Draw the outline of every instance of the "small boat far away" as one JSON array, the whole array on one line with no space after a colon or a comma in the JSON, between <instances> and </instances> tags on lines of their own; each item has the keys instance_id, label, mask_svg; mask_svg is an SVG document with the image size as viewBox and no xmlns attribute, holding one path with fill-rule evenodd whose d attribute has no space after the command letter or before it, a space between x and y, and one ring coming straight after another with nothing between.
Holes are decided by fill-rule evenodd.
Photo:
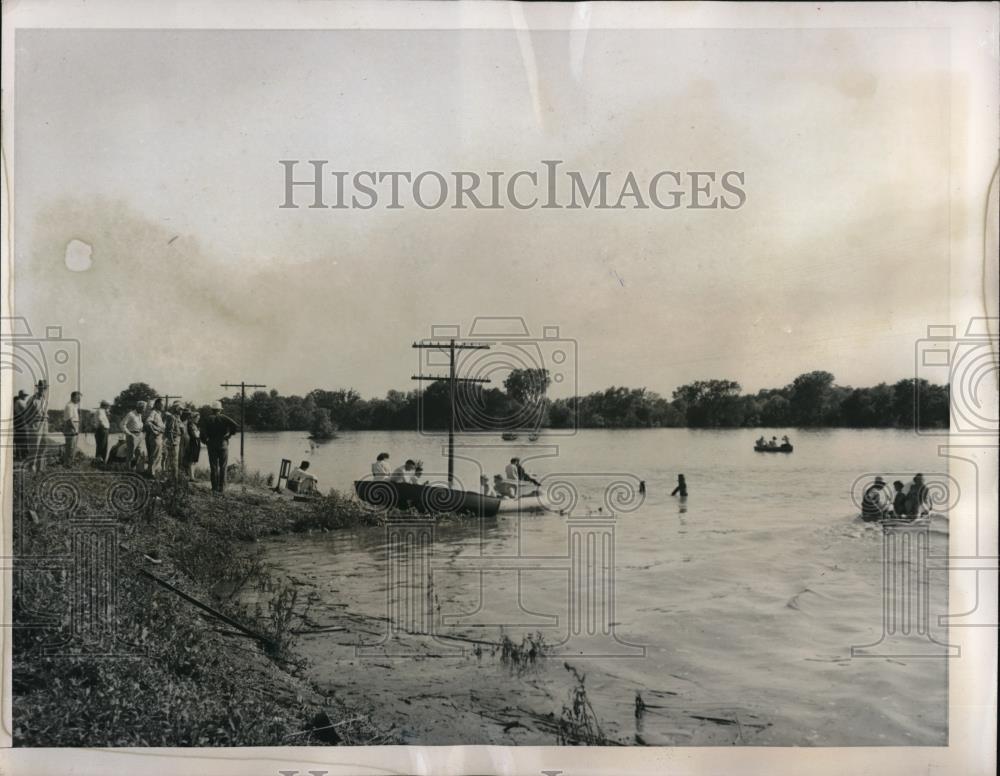
<instances>
[{"instance_id":1,"label":"small boat far away","mask_svg":"<svg viewBox=\"0 0 1000 776\"><path fill-rule=\"evenodd\" d=\"M794 449L792 444L787 442L780 445L771 446L766 444L762 445L756 442L753 450L757 452L778 453L792 453Z\"/></svg>"},{"instance_id":2,"label":"small boat far away","mask_svg":"<svg viewBox=\"0 0 1000 776\"><path fill-rule=\"evenodd\" d=\"M503 440L508 441L512 441L518 439L518 434L514 432L510 431L506 431L501 434Z\"/></svg>"}]
</instances>

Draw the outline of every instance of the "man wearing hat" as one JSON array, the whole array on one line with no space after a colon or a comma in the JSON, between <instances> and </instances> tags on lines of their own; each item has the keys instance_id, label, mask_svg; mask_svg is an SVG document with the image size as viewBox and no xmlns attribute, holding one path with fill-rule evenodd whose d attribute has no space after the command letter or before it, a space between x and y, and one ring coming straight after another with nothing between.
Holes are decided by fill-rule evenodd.
<instances>
[{"instance_id":1,"label":"man wearing hat","mask_svg":"<svg viewBox=\"0 0 1000 776\"><path fill-rule=\"evenodd\" d=\"M100 403L95 415L95 424L94 428L95 440L95 457L102 464L106 463L107 453L108 438L110 430L110 419L108 413L111 404L103 399Z\"/></svg>"},{"instance_id":2,"label":"man wearing hat","mask_svg":"<svg viewBox=\"0 0 1000 776\"><path fill-rule=\"evenodd\" d=\"M14 461L22 461L26 459L28 454L28 438L27 434L28 422L28 393L22 389L18 391L14 401L12 418L13 422Z\"/></svg>"},{"instance_id":3,"label":"man wearing hat","mask_svg":"<svg viewBox=\"0 0 1000 776\"><path fill-rule=\"evenodd\" d=\"M873 522L882 519L892 504L892 498L884 480L881 476L877 476L872 484L865 490L862 505L862 519L867 522Z\"/></svg>"},{"instance_id":4,"label":"man wearing hat","mask_svg":"<svg viewBox=\"0 0 1000 776\"><path fill-rule=\"evenodd\" d=\"M179 475L179 465L181 450L184 446L183 439L186 434L184 424L181 418L183 410L181 403L175 400L164 413L164 464L168 477L176 480Z\"/></svg>"},{"instance_id":5,"label":"man wearing hat","mask_svg":"<svg viewBox=\"0 0 1000 776\"><path fill-rule=\"evenodd\" d=\"M218 400L211 404L212 413L202 421L201 436L207 449L210 467L211 481L213 491L220 493L224 492L227 466L228 462L228 439L239 430L238 423L222 413L222 404Z\"/></svg>"},{"instance_id":6,"label":"man wearing hat","mask_svg":"<svg viewBox=\"0 0 1000 776\"><path fill-rule=\"evenodd\" d=\"M45 467L45 451L48 444L48 423L47 414L48 386L46 381L42 379L37 382L34 393L26 402L26 431L28 448L27 455L27 464L36 471L42 471Z\"/></svg>"}]
</instances>

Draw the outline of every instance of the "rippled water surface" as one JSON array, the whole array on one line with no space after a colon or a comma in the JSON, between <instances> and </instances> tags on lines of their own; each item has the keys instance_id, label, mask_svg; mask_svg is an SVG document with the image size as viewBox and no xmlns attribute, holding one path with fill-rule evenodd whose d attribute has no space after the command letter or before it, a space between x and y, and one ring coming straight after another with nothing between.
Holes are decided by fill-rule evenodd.
<instances>
[{"instance_id":1,"label":"rippled water surface","mask_svg":"<svg viewBox=\"0 0 1000 776\"><path fill-rule=\"evenodd\" d=\"M533 630L566 652L521 676L510 676L492 654L388 661L355 656L354 643L380 643L388 627L384 620L367 635L351 631L350 645L332 633L303 639L316 681L385 705L388 719L417 743L554 743L536 724L520 729L489 722L470 727L464 710L526 708L558 715L573 682L562 664L566 660L586 673L587 693L607 731L623 741L657 744L936 745L946 744L947 661L891 653L852 658L851 647L878 643L883 633L882 530L860 522L851 494L859 477L881 473L890 481L923 472L932 483L945 468L934 439L886 430L788 432L796 446L792 455L754 453L754 432L665 430L597 431L521 444L461 436L457 474L462 482L477 483L481 468L492 476L513 454L523 457L530 472L575 482L580 497L571 515L535 514L437 527L427 568L402 577L389 574L384 530L286 537L267 542L268 559L312 592L319 620L348 612L412 625L412 613L399 608L417 596L428 601L439 633L497 641L501 624L515 640ZM407 457L424 459L428 477L445 470L441 438L408 433L358 433L315 446L300 434L251 435L247 441L247 467L275 472L280 458L309 459L322 484L347 490L381 450L397 464ZM572 571L567 538L577 517L608 518L614 532L607 573L613 580L613 608L606 611L615 639L596 649L597 656L579 655L568 613ZM604 488L622 473L647 482L646 501L634 511L612 516L605 505ZM930 574L931 635L946 643L935 624L947 601L945 576ZM947 518L937 514L928 525L933 549L947 547ZM444 711L407 712L400 704L431 703L464 709L450 721ZM687 475L688 499L670 496L678 473ZM636 719L635 692L640 692L648 711ZM440 641L441 650L469 643Z\"/></svg>"}]
</instances>

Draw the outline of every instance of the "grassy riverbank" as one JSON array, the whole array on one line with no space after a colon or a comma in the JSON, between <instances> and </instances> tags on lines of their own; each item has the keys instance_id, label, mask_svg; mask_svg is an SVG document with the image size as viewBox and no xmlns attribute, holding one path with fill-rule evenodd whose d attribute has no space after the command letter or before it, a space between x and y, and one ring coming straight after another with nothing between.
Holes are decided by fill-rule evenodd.
<instances>
[{"instance_id":1,"label":"grassy riverbank","mask_svg":"<svg viewBox=\"0 0 1000 776\"><path fill-rule=\"evenodd\" d=\"M39 491L46 475L15 474L15 538L19 572L15 574L13 684L14 743L19 746L201 746L394 743L371 724L365 714L318 690L303 677L304 661L291 651L296 634L309 630L308 601L270 572L253 540L265 535L378 524L382 517L334 493L311 504L294 503L262 488L234 486L223 498L202 487L150 483L149 498L128 518L116 522L117 552L113 620L100 626L115 633L114 657L97 657L69 636L74 594L101 595L96 580L90 590L57 563L34 564L28 558L71 558L74 521L49 507ZM81 507L74 516L98 515L109 481L81 462L79 470L58 469L80 492ZM240 591L255 587L268 593L265 605L251 609L238 601ZM229 623L200 609L143 572L151 574L229 619Z\"/></svg>"}]
</instances>

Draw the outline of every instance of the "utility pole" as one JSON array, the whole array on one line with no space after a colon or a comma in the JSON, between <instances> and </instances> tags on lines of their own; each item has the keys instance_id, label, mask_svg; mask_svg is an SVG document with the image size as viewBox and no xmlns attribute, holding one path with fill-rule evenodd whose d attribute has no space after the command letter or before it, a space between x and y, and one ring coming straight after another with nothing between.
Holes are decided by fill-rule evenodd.
<instances>
[{"instance_id":1,"label":"utility pole","mask_svg":"<svg viewBox=\"0 0 1000 776\"><path fill-rule=\"evenodd\" d=\"M225 383L220 385L225 388L240 388L240 454L241 468L244 468L244 437L245 415L245 401L247 388L263 388L268 386L261 384L252 384L242 381L239 383Z\"/></svg>"},{"instance_id":2,"label":"utility pole","mask_svg":"<svg viewBox=\"0 0 1000 776\"><path fill-rule=\"evenodd\" d=\"M183 397L180 395L174 395L166 394L157 398L163 398L165 409L170 407L170 399L179 399Z\"/></svg>"},{"instance_id":3,"label":"utility pole","mask_svg":"<svg viewBox=\"0 0 1000 776\"><path fill-rule=\"evenodd\" d=\"M449 382L448 477L449 488L453 485L454 471L454 453L453 455L455 424L455 392L457 383L487 383L491 381L487 378L462 378L456 377L456 364L455 360L456 350L478 350L489 349L491 345L471 343L458 343L452 338L447 343L441 342L431 342L413 343L413 348L424 349L437 349L447 352L449 356L449 373L448 377L416 375L412 376L412 380L445 381Z\"/></svg>"}]
</instances>

